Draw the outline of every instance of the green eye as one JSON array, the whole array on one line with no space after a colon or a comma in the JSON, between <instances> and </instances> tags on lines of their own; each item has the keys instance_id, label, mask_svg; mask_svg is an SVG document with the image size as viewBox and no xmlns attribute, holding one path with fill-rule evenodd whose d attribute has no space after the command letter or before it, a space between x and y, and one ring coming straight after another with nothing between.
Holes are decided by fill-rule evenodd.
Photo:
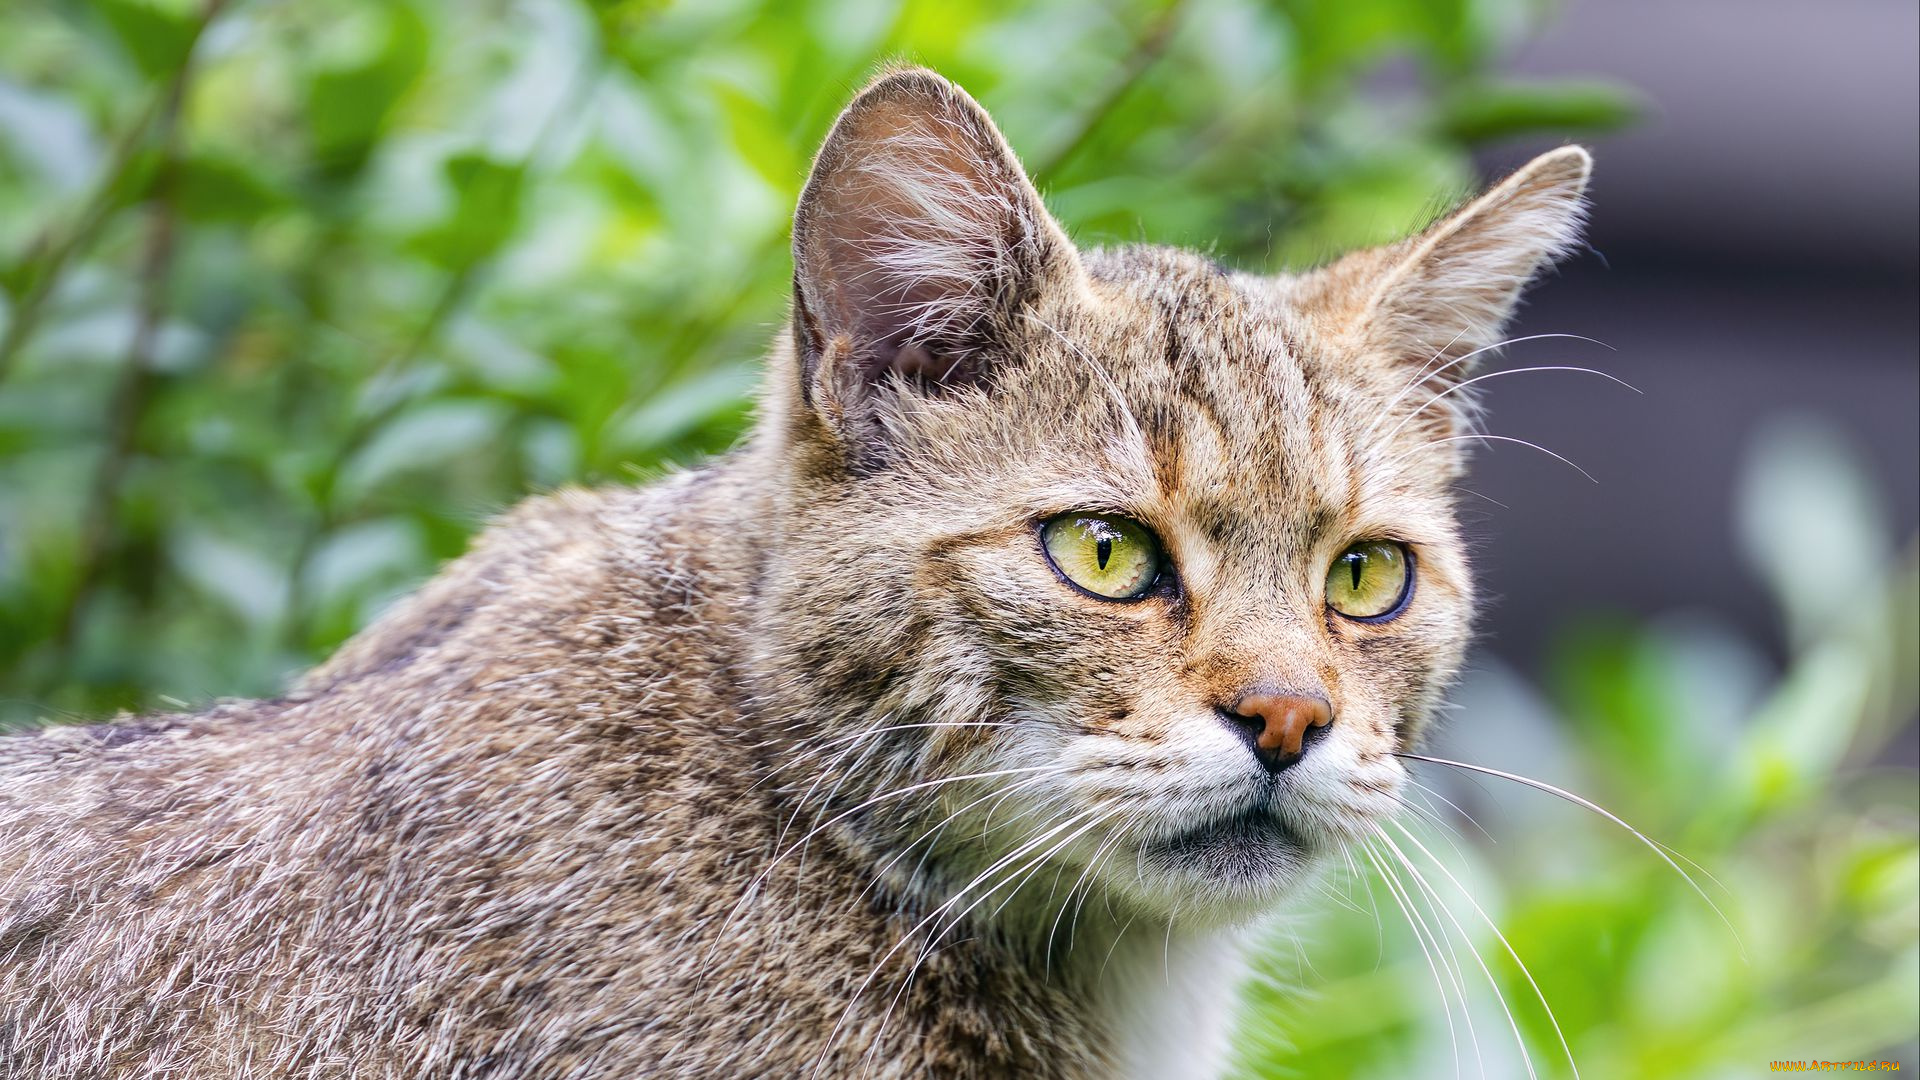
<instances>
[{"instance_id":1,"label":"green eye","mask_svg":"<svg viewBox=\"0 0 1920 1080\"><path fill-rule=\"evenodd\" d=\"M1118 516L1075 513L1052 518L1043 525L1040 536L1046 553L1054 568L1071 583L1097 596L1114 600L1138 598L1150 589L1159 577L1162 561L1158 543L1142 525Z\"/></svg>"},{"instance_id":2,"label":"green eye","mask_svg":"<svg viewBox=\"0 0 1920 1080\"><path fill-rule=\"evenodd\" d=\"M1413 575L1411 553L1403 544L1392 541L1364 541L1352 545L1334 561L1329 571L1326 587L1326 603L1335 611L1350 618L1364 620L1383 620L1398 614L1410 595Z\"/></svg>"}]
</instances>

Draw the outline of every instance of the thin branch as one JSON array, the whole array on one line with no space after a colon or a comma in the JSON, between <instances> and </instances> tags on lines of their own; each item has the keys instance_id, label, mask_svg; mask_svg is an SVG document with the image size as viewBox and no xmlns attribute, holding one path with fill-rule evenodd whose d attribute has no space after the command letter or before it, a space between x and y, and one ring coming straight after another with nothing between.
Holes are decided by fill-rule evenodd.
<instances>
[{"instance_id":1,"label":"thin branch","mask_svg":"<svg viewBox=\"0 0 1920 1080\"><path fill-rule=\"evenodd\" d=\"M117 197L141 149L148 141L152 124L172 89L168 86L145 107L116 144L114 154L71 229L61 238L51 226L30 244L19 266L40 263L12 312L4 333L0 338L0 381L4 381L15 359L36 329L45 304L63 275L70 260L90 247L113 214Z\"/></svg>"},{"instance_id":2,"label":"thin branch","mask_svg":"<svg viewBox=\"0 0 1920 1080\"><path fill-rule=\"evenodd\" d=\"M52 669L63 672L73 654L84 615L105 568L108 550L118 530L121 488L154 386L153 362L166 312L167 293L176 246L176 222L173 195L178 172L180 115L191 77L194 48L200 34L217 15L225 0L208 0L194 35L168 85L152 130L160 154L153 185L149 193L147 234L140 272L139 305L135 329L106 408L106 443L88 491L79 537L75 580L55 627L54 646L60 660ZM25 341L18 317L9 329L8 342ZM37 296L51 289L49 272ZM0 350L0 374L8 354Z\"/></svg>"},{"instance_id":3,"label":"thin branch","mask_svg":"<svg viewBox=\"0 0 1920 1080\"><path fill-rule=\"evenodd\" d=\"M66 236L57 239L51 227L30 244L21 265L37 260L41 265L12 311L4 333L0 335L0 382L5 380L17 358L37 328L46 305L72 260L90 248L113 216L131 170L141 158L140 151L155 139L169 143L197 44L227 0L208 0L185 48L181 64L155 98L145 106L115 145L115 152Z\"/></svg>"},{"instance_id":4,"label":"thin branch","mask_svg":"<svg viewBox=\"0 0 1920 1080\"><path fill-rule=\"evenodd\" d=\"M1146 24L1097 102L1084 113L1072 133L1035 164L1031 171L1038 182L1050 179L1080 152L1102 125L1167 50L1185 7L1185 0L1173 0Z\"/></svg>"}]
</instances>

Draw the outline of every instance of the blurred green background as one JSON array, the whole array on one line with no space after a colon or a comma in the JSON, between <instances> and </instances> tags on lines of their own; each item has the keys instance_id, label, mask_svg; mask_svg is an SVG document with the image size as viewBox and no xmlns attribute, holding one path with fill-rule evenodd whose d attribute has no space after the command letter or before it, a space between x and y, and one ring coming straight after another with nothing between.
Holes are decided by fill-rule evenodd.
<instances>
[{"instance_id":1,"label":"blurred green background","mask_svg":"<svg viewBox=\"0 0 1920 1080\"><path fill-rule=\"evenodd\" d=\"M12 0L0 26L0 727L272 693L460 550L486 518L525 494L568 482L627 482L731 445L749 420L745 398L788 295L787 221L811 151L845 98L886 58L930 63L982 98L1081 243L1162 242L1202 246L1237 267L1281 269L1398 235L1474 184L1501 147L1606 134L1664 107L1622 82L1516 74L1508 59L1558 14L1530 0L1097 2L751 2ZM1415 867L1331 874L1320 913L1287 922L1249 995L1239 1067L1244 1076L1413 1077L1571 1075L1561 1036L1586 1077L1751 1077L1777 1059L1913 1058L1920 1024L1920 801L1912 752L1918 610L1913 530L1858 445L1830 421L1786 417L1743 440L1739 468L1722 478L1732 586L1758 599L1744 614L1559 611L1554 583L1493 582L1494 591L1544 597L1557 627L1479 661L1434 752L1532 773L1598 800L1686 858L1725 922L1653 852L1601 818L1507 781L1422 768L1431 815L1392 835Z\"/></svg>"}]
</instances>

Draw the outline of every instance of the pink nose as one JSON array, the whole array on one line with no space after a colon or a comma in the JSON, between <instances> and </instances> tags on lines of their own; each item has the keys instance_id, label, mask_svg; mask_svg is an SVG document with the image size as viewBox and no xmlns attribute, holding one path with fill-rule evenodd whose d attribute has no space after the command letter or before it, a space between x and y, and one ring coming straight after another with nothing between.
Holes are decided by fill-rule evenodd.
<instances>
[{"instance_id":1,"label":"pink nose","mask_svg":"<svg viewBox=\"0 0 1920 1080\"><path fill-rule=\"evenodd\" d=\"M1294 764L1303 754L1310 730L1327 727L1333 720L1331 705L1323 698L1313 696L1261 693L1252 693L1242 697L1226 710L1231 721L1249 737L1254 751L1268 768L1278 770Z\"/></svg>"}]
</instances>

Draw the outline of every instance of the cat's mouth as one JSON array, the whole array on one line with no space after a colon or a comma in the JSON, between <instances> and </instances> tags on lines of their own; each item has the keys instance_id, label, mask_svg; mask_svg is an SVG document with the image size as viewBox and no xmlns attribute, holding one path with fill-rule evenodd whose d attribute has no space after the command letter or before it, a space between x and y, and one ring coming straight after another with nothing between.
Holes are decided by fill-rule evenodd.
<instances>
[{"instance_id":1,"label":"cat's mouth","mask_svg":"<svg viewBox=\"0 0 1920 1080\"><path fill-rule=\"evenodd\" d=\"M1251 885L1291 877L1309 864L1312 848L1310 842L1278 815L1262 806L1213 819L1190 829L1147 844L1141 852L1143 860L1161 870L1184 875L1198 875L1221 883Z\"/></svg>"}]
</instances>

